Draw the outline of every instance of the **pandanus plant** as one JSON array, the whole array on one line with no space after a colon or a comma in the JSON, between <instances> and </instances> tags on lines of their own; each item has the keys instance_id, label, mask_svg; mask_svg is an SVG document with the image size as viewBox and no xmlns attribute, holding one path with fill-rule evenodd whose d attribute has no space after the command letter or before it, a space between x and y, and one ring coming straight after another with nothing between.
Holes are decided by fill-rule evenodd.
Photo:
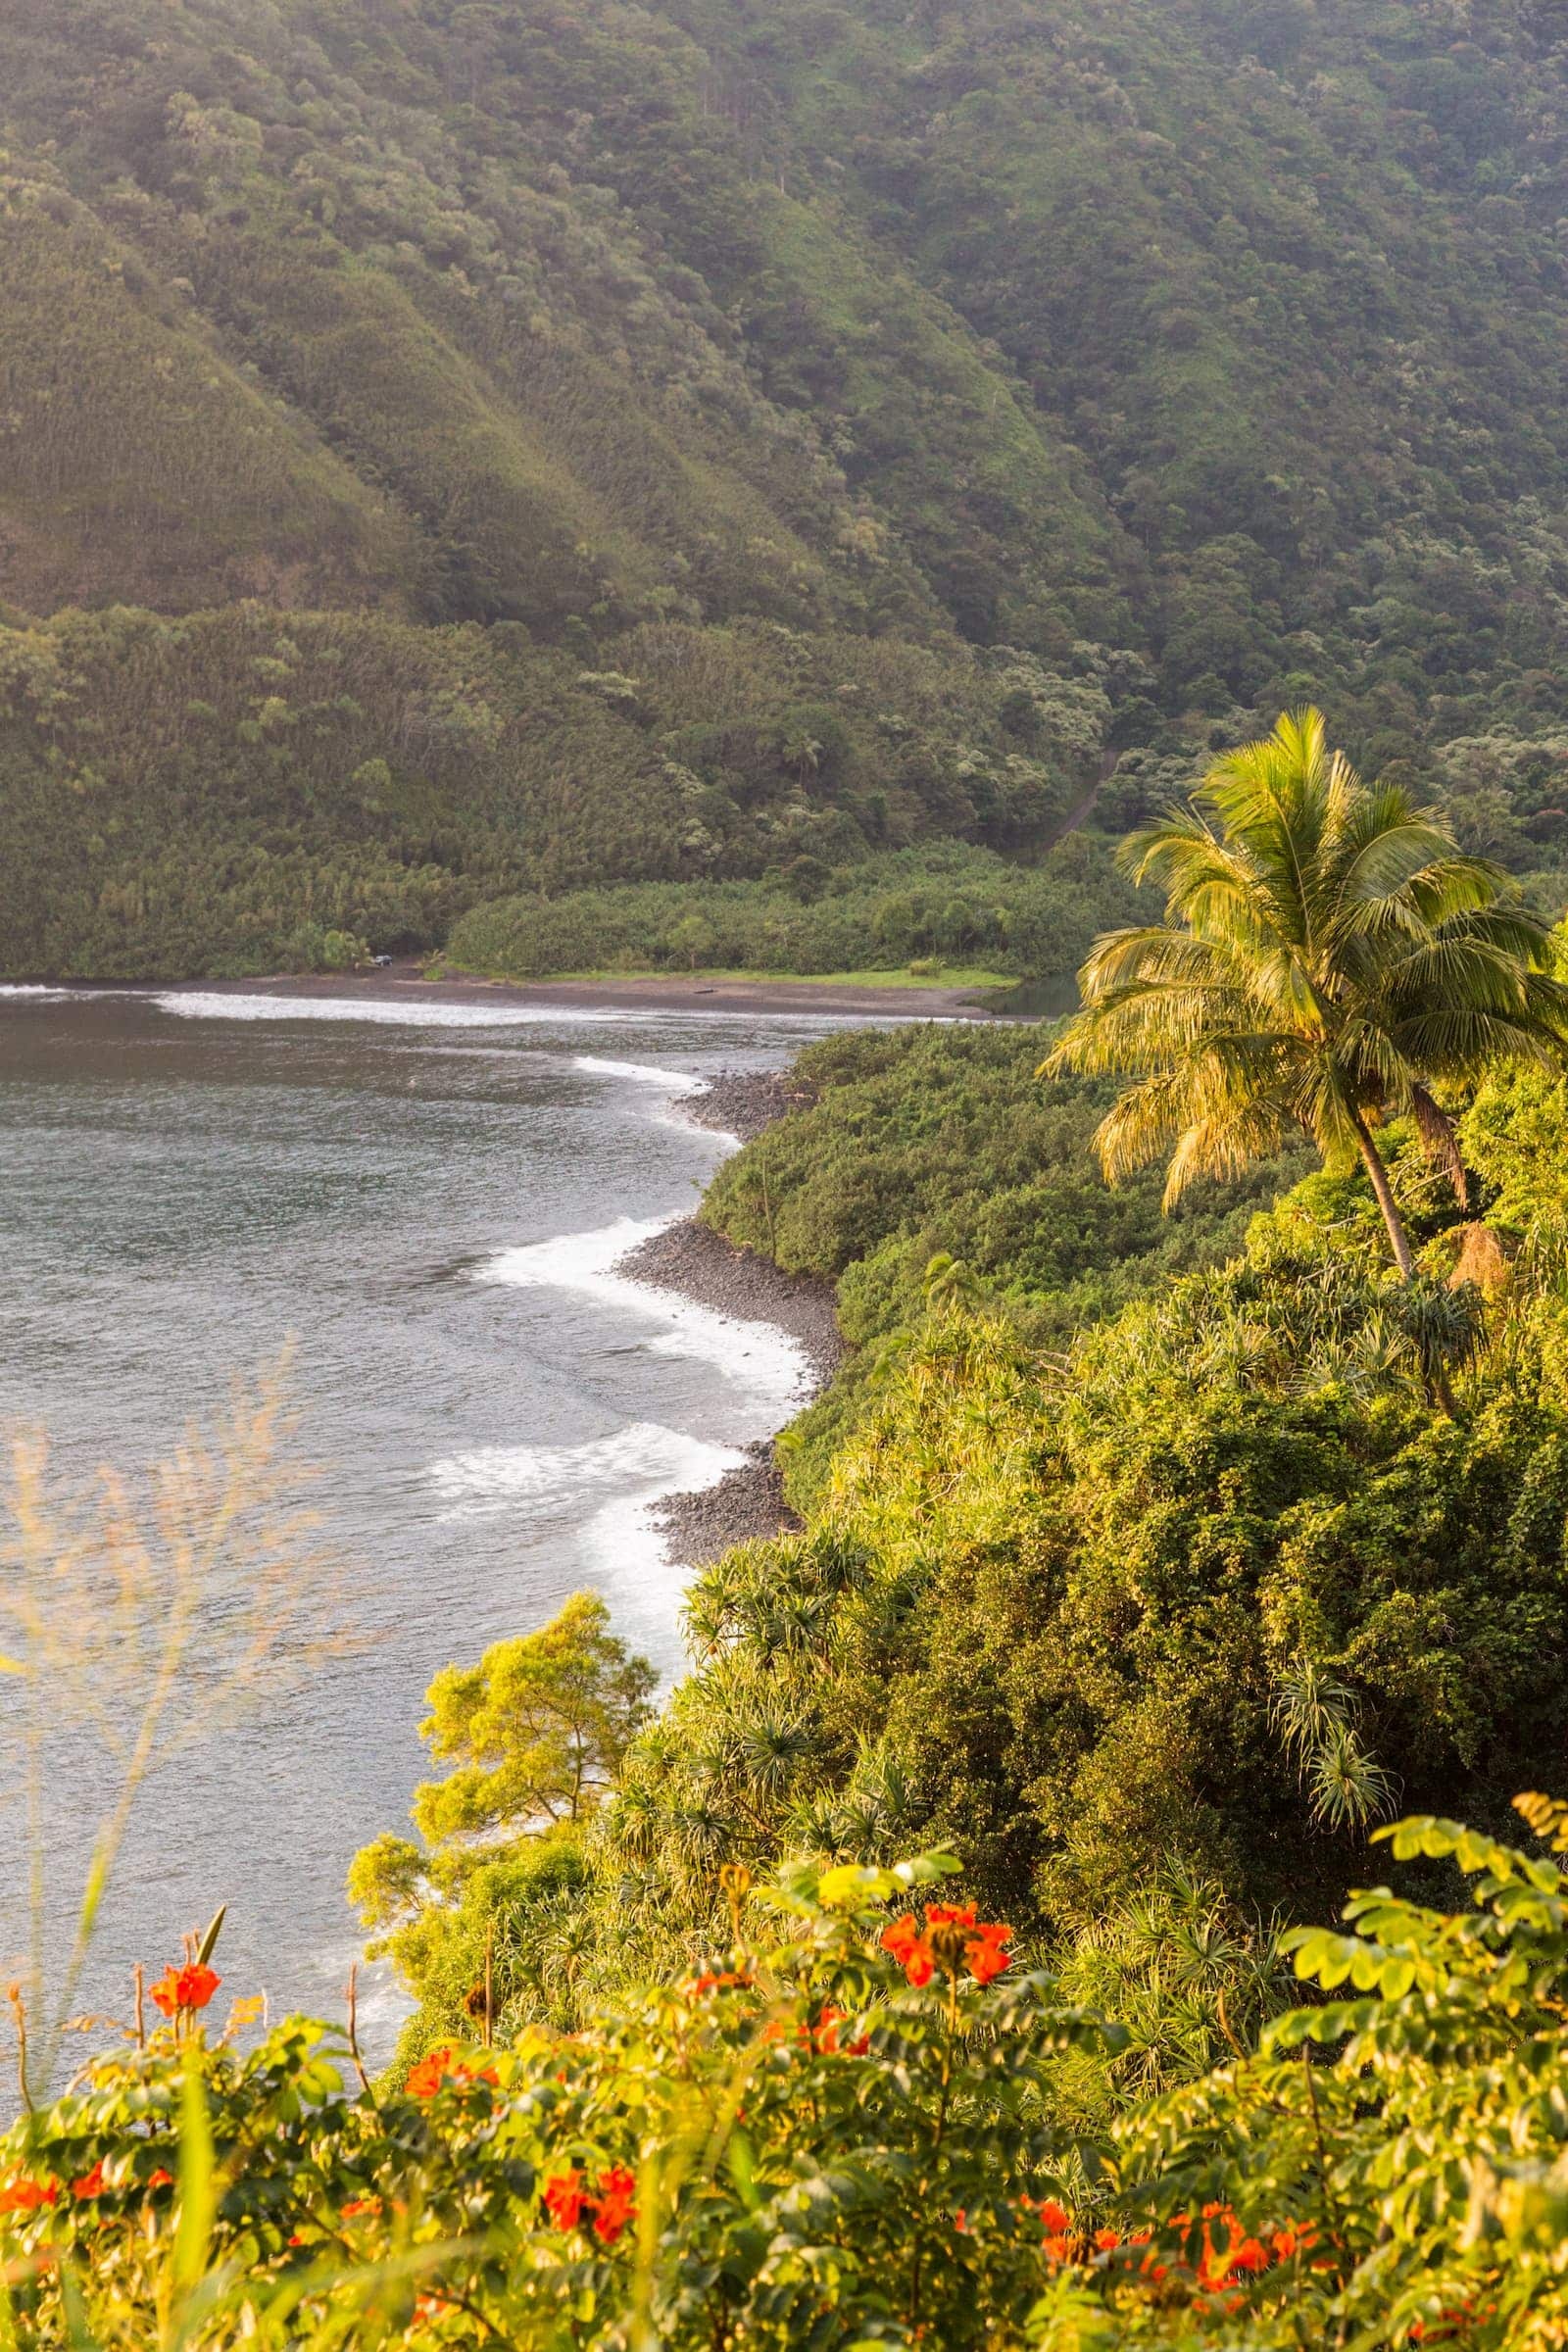
<instances>
[{"instance_id":1,"label":"pandanus plant","mask_svg":"<svg viewBox=\"0 0 1568 2352\"><path fill-rule=\"evenodd\" d=\"M1568 1043L1568 991L1555 978L1549 930L1516 901L1504 871L1460 850L1443 815L1390 781L1364 784L1341 754L1328 749L1321 711L1283 714L1271 736L1219 759L1192 800L1121 845L1134 878L1163 886L1167 920L1101 937L1079 976L1083 1004L1043 1068L1137 1075L1096 1132L1097 1152L1109 1182L1168 1151L1167 1207L1197 1176L1231 1176L1304 1129L1331 1169L1364 1164L1401 1276L1414 1280L1413 1254L1374 1132L1393 1117L1413 1116L1429 1155L1448 1173L1461 1205L1467 1205L1465 1178L1451 1125L1435 1091L1464 1086L1502 1059L1556 1064Z\"/></svg>"}]
</instances>

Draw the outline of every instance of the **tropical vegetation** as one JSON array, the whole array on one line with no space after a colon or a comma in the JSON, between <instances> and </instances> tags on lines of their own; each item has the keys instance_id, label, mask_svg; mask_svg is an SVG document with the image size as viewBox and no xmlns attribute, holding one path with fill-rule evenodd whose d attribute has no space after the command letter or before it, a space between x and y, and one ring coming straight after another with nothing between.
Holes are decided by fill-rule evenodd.
<instances>
[{"instance_id":1,"label":"tropical vegetation","mask_svg":"<svg viewBox=\"0 0 1568 2352\"><path fill-rule=\"evenodd\" d=\"M887 1868L797 1865L765 1888L728 1870L729 1939L701 1966L566 2036L536 2027L504 2050L477 2036L431 2051L396 2092L352 2085L358 2051L339 2030L293 2021L243 2055L204 2019L221 1981L211 1967L171 1970L170 2023L103 2054L72 2096L13 2130L2 2146L0 2308L11 2341L29 2344L650 2346L918 2344L1281 2347L1455 2341L1489 2351L1553 2343L1568 2316L1561 2251L1563 1872L1553 1860L1446 1821L1415 1817L1390 1833L1393 1854L1452 1864L1468 1907L1439 1911L1378 1888L1350 1904L1344 1932L1304 1928L1284 1940L1306 1993L1188 2083L1126 2101L1107 2134L1064 2126L1056 2093L1063 2069L1122 2069L1137 2052L1125 2028L1064 2000L1059 1980L1029 1964L1009 1927L950 1896L941 1853ZM1519 1808L1560 1853L1563 1805L1532 1795Z\"/></svg>"},{"instance_id":2,"label":"tropical vegetation","mask_svg":"<svg viewBox=\"0 0 1568 2352\"><path fill-rule=\"evenodd\" d=\"M1158 878L1167 892L1167 926L1117 931L1100 940L1082 974L1085 1004L1054 1050L1050 1067L1140 1073L1096 1132L1100 1163L1111 1180L1170 1148L1165 1202L1173 1203L1196 1175L1224 1176L1277 1152L1290 1132L1309 1135L1330 1169L1364 1164L1401 1275L1413 1276L1412 1252L1372 1130L1394 1116L1413 1117L1430 1154L1447 1173L1460 1208L1469 1197L1453 1128L1432 1090L1475 1083L1494 1061L1555 1063L1568 1040L1568 992L1553 975L1554 952L1546 925L1506 897L1503 871L1459 850L1444 820L1396 784L1364 788L1341 755L1328 752L1323 714L1312 709L1282 717L1272 737L1215 761L1194 801L1122 846L1137 879Z\"/></svg>"},{"instance_id":3,"label":"tropical vegetation","mask_svg":"<svg viewBox=\"0 0 1568 2352\"><path fill-rule=\"evenodd\" d=\"M144 1529L123 1494L57 1523L36 1446L18 1448L0 1605L35 1826L60 1692L85 1717L141 1677L67 1959L6 1984L19 2095L0 2146L0 2346L64 2352L759 2346L1551 2352L1568 2340L1568 997L1557 919L1568 897L1566 14L1559 0L36 0L0 25L0 977L147 978L348 967L395 950L515 979L567 970L844 972L965 959L1017 978L1083 972L1068 1025L834 1035L798 1058L787 1115L724 1164L700 1213L733 1244L836 1287L845 1365L778 1444L792 1525L705 1568L687 1592L688 1671L663 1700L592 1593L435 1679L413 1815L355 1859L349 1896L411 2001L396 2050L366 2052L353 1982L342 2021L282 2020L223 1977L222 1916L150 1959L118 2017L74 2014L100 1902L149 1776L225 1693L286 1667L306 1639L294 1519L274 1506L275 1389L172 1466ZM246 1575L219 1604L201 1580L230 1553Z\"/></svg>"}]
</instances>

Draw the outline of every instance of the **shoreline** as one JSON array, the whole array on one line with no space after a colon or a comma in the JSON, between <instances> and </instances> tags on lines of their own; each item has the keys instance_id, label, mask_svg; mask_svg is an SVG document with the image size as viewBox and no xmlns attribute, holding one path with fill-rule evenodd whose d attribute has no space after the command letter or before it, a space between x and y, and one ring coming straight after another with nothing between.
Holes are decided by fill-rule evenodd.
<instances>
[{"instance_id":1,"label":"shoreline","mask_svg":"<svg viewBox=\"0 0 1568 2352\"><path fill-rule=\"evenodd\" d=\"M671 1293L737 1320L767 1325L796 1341L807 1360L808 1382L794 1410L804 1410L829 1384L847 1352L838 1325L833 1285L815 1276L785 1274L770 1261L728 1241L691 1216L681 1219L628 1250L613 1269L618 1276ZM775 1433L745 1447L747 1459L710 1487L667 1494L651 1508L652 1521L663 1541L672 1565L695 1575L736 1544L799 1530L802 1523L786 1502L774 1450ZM749 1142L778 1119L812 1100L808 1090L790 1087L788 1070L764 1072L717 1071L702 1092L674 1099L673 1106L696 1125Z\"/></svg>"},{"instance_id":2,"label":"shoreline","mask_svg":"<svg viewBox=\"0 0 1568 2352\"><path fill-rule=\"evenodd\" d=\"M883 1021L926 1019L986 1021L1010 1018L986 1004L975 992L949 988L859 988L777 977L738 982L707 982L674 974L628 978L620 982L554 981L515 983L476 978L423 980L416 964L404 964L376 972L109 984L127 993L187 994L362 999L368 1002L513 1004L536 1009L857 1016ZM102 988L104 983L59 982L63 990Z\"/></svg>"}]
</instances>

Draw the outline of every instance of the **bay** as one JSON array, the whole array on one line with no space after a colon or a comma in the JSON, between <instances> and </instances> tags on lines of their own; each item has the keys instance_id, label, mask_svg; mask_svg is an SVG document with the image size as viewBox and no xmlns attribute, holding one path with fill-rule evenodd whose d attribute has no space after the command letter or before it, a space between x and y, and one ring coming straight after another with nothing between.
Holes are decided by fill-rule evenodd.
<instances>
[{"instance_id":1,"label":"bay","mask_svg":"<svg viewBox=\"0 0 1568 2352\"><path fill-rule=\"evenodd\" d=\"M681 1576L647 1518L659 1494L706 1484L787 1418L807 1376L794 1343L617 1278L613 1263L641 1235L689 1210L728 1145L671 1107L705 1070L774 1067L831 1022L759 1016L537 1014L512 1006L364 1004L262 996L0 991L0 1441L43 1429L62 1491L89 1488L104 1461L136 1474L281 1352L321 1542L339 1563L334 1608L353 1643L331 1655L296 1634L297 1663L246 1716L207 1727L150 1786L111 1886L83 1994L122 2011L132 1961L156 1971L222 1901L224 1985L287 2008L334 2015L360 1938L341 1887L351 1854L380 1830L401 1830L424 1760L417 1736L423 1690L437 1668L544 1622L573 1590L603 1592L619 1632L669 1677L679 1670ZM59 1949L113 1774L86 1735L62 1729L47 1802L52 1942ZM24 1959L26 1843L16 1808L0 1815L0 1971ZM400 2006L384 1976L370 1984L367 2025L384 2050ZM0 1791L15 1772L16 1687L0 1681Z\"/></svg>"}]
</instances>

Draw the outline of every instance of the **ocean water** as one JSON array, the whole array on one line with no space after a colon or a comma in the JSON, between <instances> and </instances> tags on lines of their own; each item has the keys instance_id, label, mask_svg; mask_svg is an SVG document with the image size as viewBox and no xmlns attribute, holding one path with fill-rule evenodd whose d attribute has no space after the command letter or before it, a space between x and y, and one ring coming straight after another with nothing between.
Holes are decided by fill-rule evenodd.
<instances>
[{"instance_id":1,"label":"ocean water","mask_svg":"<svg viewBox=\"0 0 1568 2352\"><path fill-rule=\"evenodd\" d=\"M333 1568L332 1619L352 1640L330 1653L300 1632L259 1706L207 1724L199 1683L181 1704L182 1747L149 1785L107 1897L81 1998L122 2013L133 1961L157 1970L222 1901L229 1906L219 1959L228 1990L267 1991L271 2007L335 2014L360 1938L341 1886L353 1851L382 1830L401 1830L425 1760L417 1736L423 1690L437 1668L543 1622L576 1589L602 1592L619 1632L668 1678L679 1671L681 1587L648 1515L660 1495L711 1482L789 1416L807 1376L795 1343L618 1276L614 1264L639 1239L688 1211L732 1141L696 1128L671 1105L706 1069L776 1066L829 1023L749 1016L601 1013L234 995L0 990L0 1443L41 1429L61 1494L88 1493L106 1462L135 1477L287 1346L293 1445ZM89 1726L70 1722L51 1748L47 1818L56 1948L115 1773ZM0 1973L24 1959L26 1839L17 1806L0 1811ZM0 1802L17 1788L18 1684L0 1676ZM400 2005L383 1972L370 1974L365 2012L371 2043L386 2047Z\"/></svg>"}]
</instances>

